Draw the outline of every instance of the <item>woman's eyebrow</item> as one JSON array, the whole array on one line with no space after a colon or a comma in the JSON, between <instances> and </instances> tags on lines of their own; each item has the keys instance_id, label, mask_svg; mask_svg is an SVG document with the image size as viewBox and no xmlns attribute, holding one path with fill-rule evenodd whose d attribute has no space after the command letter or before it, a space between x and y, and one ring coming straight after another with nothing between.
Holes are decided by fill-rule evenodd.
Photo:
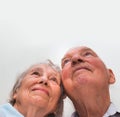
<instances>
[{"instance_id":1,"label":"woman's eyebrow","mask_svg":"<svg viewBox=\"0 0 120 117\"><path fill-rule=\"evenodd\" d=\"M29 72L38 71L43 71L43 69L39 67L34 67L36 68L32 68Z\"/></svg>"}]
</instances>

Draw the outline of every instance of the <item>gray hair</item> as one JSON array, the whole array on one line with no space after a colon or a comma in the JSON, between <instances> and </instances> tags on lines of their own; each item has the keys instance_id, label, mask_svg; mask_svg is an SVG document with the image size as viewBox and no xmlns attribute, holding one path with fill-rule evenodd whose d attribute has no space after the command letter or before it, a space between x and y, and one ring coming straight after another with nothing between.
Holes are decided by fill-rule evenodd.
<instances>
[{"instance_id":1,"label":"gray hair","mask_svg":"<svg viewBox=\"0 0 120 117\"><path fill-rule=\"evenodd\" d=\"M11 91L10 96L9 103L14 106L14 105L16 102L16 101L13 97L16 92L16 90L20 87L22 82L24 78L27 74L28 72L33 66L41 64L45 64L48 65L58 72L60 75L61 77L61 72L60 67L54 64L53 63L51 60L47 60L44 62L40 62L42 63L35 64L30 67L18 76L14 85ZM56 113L51 113L46 117L62 117L63 111L63 102L64 92L62 83L60 84L61 90L61 94L60 98L58 102L57 108L55 112Z\"/></svg>"}]
</instances>

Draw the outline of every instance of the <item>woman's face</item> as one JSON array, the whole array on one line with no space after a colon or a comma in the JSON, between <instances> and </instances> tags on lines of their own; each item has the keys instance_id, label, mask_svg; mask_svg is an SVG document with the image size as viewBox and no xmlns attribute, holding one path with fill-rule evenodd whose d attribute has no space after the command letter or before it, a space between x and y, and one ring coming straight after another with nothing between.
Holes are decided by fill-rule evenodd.
<instances>
[{"instance_id":1,"label":"woman's face","mask_svg":"<svg viewBox=\"0 0 120 117\"><path fill-rule=\"evenodd\" d=\"M16 99L16 102L14 106L18 108L21 107L27 108L31 106L38 108L45 109L47 111L51 111L52 113L56 107L61 94L61 90L60 86L61 82L61 78L59 73L49 66L45 64L41 64L39 65L33 66L28 72L24 78L20 87L16 92L14 96L14 99Z\"/></svg>"}]
</instances>

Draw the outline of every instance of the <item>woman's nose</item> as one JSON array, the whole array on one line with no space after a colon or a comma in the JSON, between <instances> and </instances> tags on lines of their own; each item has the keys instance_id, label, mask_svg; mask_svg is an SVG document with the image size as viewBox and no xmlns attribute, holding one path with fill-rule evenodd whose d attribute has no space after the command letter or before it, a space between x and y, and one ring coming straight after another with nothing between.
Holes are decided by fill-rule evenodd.
<instances>
[{"instance_id":1,"label":"woman's nose","mask_svg":"<svg viewBox=\"0 0 120 117\"><path fill-rule=\"evenodd\" d=\"M39 85L40 84L48 85L48 81L47 77L41 77L39 81Z\"/></svg>"}]
</instances>

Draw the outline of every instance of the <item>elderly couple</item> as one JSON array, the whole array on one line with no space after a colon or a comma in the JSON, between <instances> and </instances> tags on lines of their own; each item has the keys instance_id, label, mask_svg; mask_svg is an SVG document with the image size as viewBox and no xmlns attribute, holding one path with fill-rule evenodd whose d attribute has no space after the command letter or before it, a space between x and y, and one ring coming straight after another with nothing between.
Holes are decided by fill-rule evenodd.
<instances>
[{"instance_id":1,"label":"elderly couple","mask_svg":"<svg viewBox=\"0 0 120 117\"><path fill-rule=\"evenodd\" d=\"M120 112L110 100L109 85L115 83L115 78L114 74L111 69L107 68L103 61L100 58L93 50L88 47L84 46L79 46L81 47L76 47L69 49L61 60L62 71L58 66L53 64L50 60L32 66L21 74L17 79L15 84L12 90L9 102L0 106L0 117L62 117L63 107L63 100L67 95L71 100L75 108L75 112L70 117L120 117Z\"/></svg>"}]
</instances>

